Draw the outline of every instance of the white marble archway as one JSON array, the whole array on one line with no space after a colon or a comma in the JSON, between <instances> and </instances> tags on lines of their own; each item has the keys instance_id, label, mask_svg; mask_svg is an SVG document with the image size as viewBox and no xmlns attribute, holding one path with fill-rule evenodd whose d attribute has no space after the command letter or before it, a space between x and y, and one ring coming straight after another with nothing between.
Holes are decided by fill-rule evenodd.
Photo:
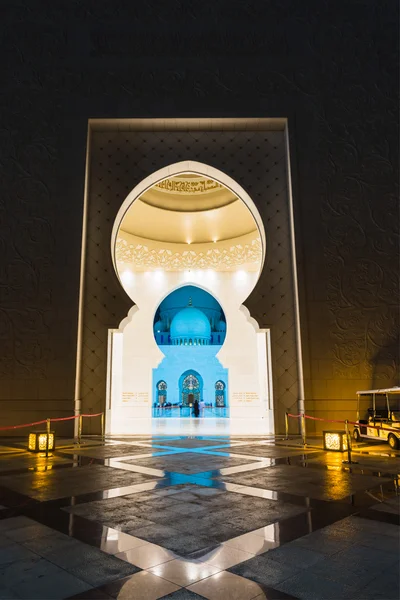
<instances>
[{"instance_id":1,"label":"white marble archway","mask_svg":"<svg viewBox=\"0 0 400 600\"><path fill-rule=\"evenodd\" d=\"M166 427L165 433L193 433L194 429L200 433L246 433L261 434L272 433L274 428L272 414L273 402L269 334L269 330L261 330L242 303L253 289L261 272L265 257L265 232L261 217L254 203L246 191L235 181L223 172L208 165L193 161L183 161L166 167L157 171L143 180L130 192L118 211L113 227L111 241L111 249L113 264L122 287L126 289L117 268L116 253L117 236L122 222L127 212L135 201L147 190L164 179L184 173L194 173L214 180L231 190L246 206L252 214L259 231L262 248L262 257L260 269L255 276L243 297L237 304L234 320L238 322L238 327L244 327L250 323L257 349L254 359L257 364L257 388L260 400L260 409L255 412L245 425L244 415L249 407L243 406L236 419L220 419L218 423L213 423L208 419L201 425L191 419L187 422L168 420L163 424L158 420L156 424L143 412L138 411L134 419L127 407L117 408L113 398L120 398L124 395L123 391L122 376L124 357L124 336L130 328L137 327L141 334L142 343L145 336L144 323L140 324L141 319L150 322L149 315L144 316L140 307L148 303L138 301L139 307L133 307L118 329L109 331L107 401L107 416L106 420L108 433L123 434L128 419L131 423L130 427L140 427L134 433L155 431L155 424L158 432L162 434L161 428ZM172 289L190 284L199 286L208 291L219 300L225 311L224 299L220 297L223 286L191 278L168 283L162 295L171 293ZM154 367L159 361L162 355L159 349L152 348L152 342L148 340L148 351L153 357ZM226 360L232 362L225 343L221 353L221 364ZM237 335L236 345L240 344L240 335ZM236 360L237 369L240 370L240 361ZM152 294L149 289L149 303ZM122 366L115 369L117 363ZM116 412L122 414L116 418Z\"/></svg>"}]
</instances>

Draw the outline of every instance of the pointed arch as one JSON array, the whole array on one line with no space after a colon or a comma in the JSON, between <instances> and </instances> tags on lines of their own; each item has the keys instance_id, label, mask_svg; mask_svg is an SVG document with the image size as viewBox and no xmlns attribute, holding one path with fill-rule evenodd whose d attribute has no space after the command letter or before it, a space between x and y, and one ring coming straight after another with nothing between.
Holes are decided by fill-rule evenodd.
<instances>
[{"instance_id":1,"label":"pointed arch","mask_svg":"<svg viewBox=\"0 0 400 600\"><path fill-rule=\"evenodd\" d=\"M189 404L189 396L193 395L193 400L201 400L203 392L203 378L196 370L190 369L181 374L179 381L179 391L180 399L183 406Z\"/></svg>"},{"instance_id":2,"label":"pointed arch","mask_svg":"<svg viewBox=\"0 0 400 600\"><path fill-rule=\"evenodd\" d=\"M160 380L156 385L156 401L159 406L165 406L167 402L167 384L165 380Z\"/></svg>"}]
</instances>

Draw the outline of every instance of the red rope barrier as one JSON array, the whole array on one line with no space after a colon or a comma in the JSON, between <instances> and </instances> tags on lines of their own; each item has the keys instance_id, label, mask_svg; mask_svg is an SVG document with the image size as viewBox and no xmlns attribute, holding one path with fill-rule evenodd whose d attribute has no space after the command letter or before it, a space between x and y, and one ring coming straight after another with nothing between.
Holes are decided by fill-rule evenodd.
<instances>
[{"instance_id":1,"label":"red rope barrier","mask_svg":"<svg viewBox=\"0 0 400 600\"><path fill-rule=\"evenodd\" d=\"M101 413L91 414L83 414L80 416L85 417L93 417L100 416L104 413L99 412Z\"/></svg>"},{"instance_id":2,"label":"red rope barrier","mask_svg":"<svg viewBox=\"0 0 400 600\"><path fill-rule=\"evenodd\" d=\"M4 427L0 427L0 431L16 429L21 428L34 426L46 423L48 419L46 419L39 421L25 424L9 426ZM72 420L73 419L79 418L79 416L86 417L95 417L100 416L104 413L98 413L94 414L88 414L76 415L68 417L58 418L50 418L49 420L52 422Z\"/></svg>"},{"instance_id":3,"label":"red rope barrier","mask_svg":"<svg viewBox=\"0 0 400 600\"><path fill-rule=\"evenodd\" d=\"M5 430L22 428L26 427L33 426L41 424L46 423L46 420L30 423L24 424L11 426L1 427L0 430Z\"/></svg>"},{"instance_id":4,"label":"red rope barrier","mask_svg":"<svg viewBox=\"0 0 400 600\"><path fill-rule=\"evenodd\" d=\"M288 413L287 414L288 417L297 418L303 418L318 421L322 421L332 423L337 423L346 424L346 421L342 420L333 420L315 417L301 414L295 415ZM347 421L348 424L352 425L356 425L364 427L374 428L380 430L400 432L400 428L384 428L381 426L372 425L365 423L361 423L351 421Z\"/></svg>"}]
</instances>

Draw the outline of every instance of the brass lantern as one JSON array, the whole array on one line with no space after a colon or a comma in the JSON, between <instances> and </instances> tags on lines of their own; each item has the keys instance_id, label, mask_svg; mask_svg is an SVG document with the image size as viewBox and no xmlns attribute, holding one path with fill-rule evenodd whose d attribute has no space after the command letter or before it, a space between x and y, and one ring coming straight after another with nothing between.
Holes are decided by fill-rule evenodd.
<instances>
[{"instance_id":1,"label":"brass lantern","mask_svg":"<svg viewBox=\"0 0 400 600\"><path fill-rule=\"evenodd\" d=\"M46 452L46 450L50 451L54 451L55 447L55 435L54 431L49 432L45 431L34 431L29 433L28 442L28 450L34 452Z\"/></svg>"},{"instance_id":2,"label":"brass lantern","mask_svg":"<svg viewBox=\"0 0 400 600\"><path fill-rule=\"evenodd\" d=\"M343 452L348 450L348 444L346 431L338 430L333 431L323 431L324 450L329 451Z\"/></svg>"}]
</instances>

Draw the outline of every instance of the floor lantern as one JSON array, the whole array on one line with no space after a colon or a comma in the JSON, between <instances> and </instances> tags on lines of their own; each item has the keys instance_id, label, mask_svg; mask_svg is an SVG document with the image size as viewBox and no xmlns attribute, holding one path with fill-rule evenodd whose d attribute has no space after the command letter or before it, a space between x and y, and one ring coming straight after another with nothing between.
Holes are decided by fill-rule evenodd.
<instances>
[{"instance_id":1,"label":"floor lantern","mask_svg":"<svg viewBox=\"0 0 400 600\"><path fill-rule=\"evenodd\" d=\"M328 451L345 452L348 448L347 436L346 431L338 430L334 431L323 431L323 436L324 450Z\"/></svg>"},{"instance_id":2,"label":"floor lantern","mask_svg":"<svg viewBox=\"0 0 400 600\"><path fill-rule=\"evenodd\" d=\"M54 451L55 447L55 435L54 431L48 433L47 431L30 431L28 439L28 450L32 452L39 452Z\"/></svg>"}]
</instances>

